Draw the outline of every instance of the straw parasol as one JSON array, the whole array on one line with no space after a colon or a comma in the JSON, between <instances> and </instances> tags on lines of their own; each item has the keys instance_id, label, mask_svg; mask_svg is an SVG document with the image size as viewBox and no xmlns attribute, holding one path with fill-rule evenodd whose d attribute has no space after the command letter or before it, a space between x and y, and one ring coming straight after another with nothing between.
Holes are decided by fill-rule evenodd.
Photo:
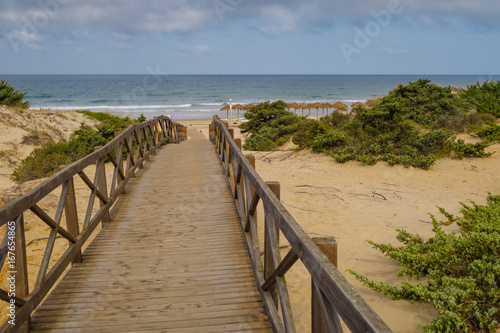
<instances>
[{"instance_id":1,"label":"straw parasol","mask_svg":"<svg viewBox=\"0 0 500 333\"><path fill-rule=\"evenodd\" d=\"M343 108L348 109L348 105L345 104L339 101L337 102L331 106L335 109L338 109Z\"/></svg>"},{"instance_id":2,"label":"straw parasol","mask_svg":"<svg viewBox=\"0 0 500 333\"><path fill-rule=\"evenodd\" d=\"M353 108L359 106L365 107L365 104L364 104L360 102L356 102L352 104L351 107Z\"/></svg>"},{"instance_id":3,"label":"straw parasol","mask_svg":"<svg viewBox=\"0 0 500 333\"><path fill-rule=\"evenodd\" d=\"M243 105L243 110L246 110L244 111L252 109L252 108L256 106L251 103L249 104L248 104L244 106Z\"/></svg>"},{"instance_id":4,"label":"straw parasol","mask_svg":"<svg viewBox=\"0 0 500 333\"><path fill-rule=\"evenodd\" d=\"M304 109L306 109L308 107L307 104L303 103L298 106L300 107L302 112L302 116L304 116Z\"/></svg>"},{"instance_id":5,"label":"straw parasol","mask_svg":"<svg viewBox=\"0 0 500 333\"><path fill-rule=\"evenodd\" d=\"M219 110L223 111L225 110L227 114L226 117L227 118L229 118L228 112L230 108L230 106L228 105L226 105Z\"/></svg>"},{"instance_id":6,"label":"straw parasol","mask_svg":"<svg viewBox=\"0 0 500 333\"><path fill-rule=\"evenodd\" d=\"M318 102L315 103L311 105L314 109L315 107L317 111L317 114L316 119L319 119L319 108L322 107L322 104Z\"/></svg>"},{"instance_id":7,"label":"straw parasol","mask_svg":"<svg viewBox=\"0 0 500 333\"><path fill-rule=\"evenodd\" d=\"M289 104L289 108L293 108L294 110L294 114L296 115L297 108L298 109L302 108L301 107L298 103L294 102L296 103Z\"/></svg>"},{"instance_id":8,"label":"straw parasol","mask_svg":"<svg viewBox=\"0 0 500 333\"><path fill-rule=\"evenodd\" d=\"M243 109L243 106L240 104L235 104L237 105L233 105L233 109L237 109L238 111L237 115L238 114L237 118L239 119L240 118L239 115L239 111Z\"/></svg>"},{"instance_id":9,"label":"straw parasol","mask_svg":"<svg viewBox=\"0 0 500 333\"><path fill-rule=\"evenodd\" d=\"M323 103L322 107L325 108L326 108L326 114L328 117L328 110L333 107L333 105L329 103Z\"/></svg>"}]
</instances>

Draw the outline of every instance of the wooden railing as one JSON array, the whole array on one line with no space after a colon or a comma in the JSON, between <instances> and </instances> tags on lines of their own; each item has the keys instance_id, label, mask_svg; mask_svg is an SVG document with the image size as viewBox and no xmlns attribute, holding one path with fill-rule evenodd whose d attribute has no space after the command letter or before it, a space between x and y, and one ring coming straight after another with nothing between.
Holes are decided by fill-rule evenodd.
<instances>
[{"instance_id":1,"label":"wooden railing","mask_svg":"<svg viewBox=\"0 0 500 333\"><path fill-rule=\"evenodd\" d=\"M281 203L279 197L279 183L273 182L265 183L255 170L255 159L252 155L244 156L241 150L241 139L234 140L233 130L228 128L227 122L221 122L216 115L209 128L210 138L213 142L221 162L232 193L250 257L255 279L264 304L265 310L275 332L295 332L295 325L285 275L292 266L300 259L310 274L312 282L311 322L312 332L342 332L340 317L352 332L392 332L389 328L371 308L336 268L332 260L336 260L335 250L331 240L318 239L314 242L298 224ZM264 210L264 238L263 264L261 257L256 209L260 200ZM281 231L291 247L290 251L281 260L279 237Z\"/></svg>"},{"instance_id":2,"label":"wooden railing","mask_svg":"<svg viewBox=\"0 0 500 333\"><path fill-rule=\"evenodd\" d=\"M168 141L178 142L186 138L187 134L184 126L173 122L168 117L162 116L152 120L129 127L122 133L118 133L112 141L84 158L68 166L26 194L11 201L0 208L0 227L6 225L6 231L0 247L0 270L7 262L6 272L12 281L8 290L0 289L0 299L7 302L9 310L8 320L0 327L1 332L29 331L31 314L37 307L62 275L70 263L82 262L81 248L101 221L108 222L110 209L125 189L126 184L134 175L137 168L142 168L145 161L163 144ZM30 289L28 282L28 264L26 260L27 247L25 233L24 214L30 210L37 218L50 227L50 231L43 258L39 267L34 286ZM90 192L88 204L81 231L77 211L74 181L76 174L83 180ZM55 214L52 218L39 204L40 200L54 193L61 192ZM55 263L53 256L54 245L57 237L62 237L68 241L68 247ZM111 183L108 185L106 180L105 163L107 157L114 167ZM93 182L84 169L95 164L95 172ZM100 202L99 209L94 209L95 200ZM65 220L65 229L61 220Z\"/></svg>"}]
</instances>

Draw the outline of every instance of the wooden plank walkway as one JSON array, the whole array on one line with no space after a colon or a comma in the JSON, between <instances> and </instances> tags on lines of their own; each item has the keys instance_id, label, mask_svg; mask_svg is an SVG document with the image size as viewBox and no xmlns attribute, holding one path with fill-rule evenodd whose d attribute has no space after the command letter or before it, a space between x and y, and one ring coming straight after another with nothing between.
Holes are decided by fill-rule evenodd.
<instances>
[{"instance_id":1,"label":"wooden plank walkway","mask_svg":"<svg viewBox=\"0 0 500 333\"><path fill-rule=\"evenodd\" d=\"M189 134L191 140L162 148L142 174L132 180L125 195L121 198L112 219L85 251L83 263L74 265L55 289L33 315L32 324L34 332L245 332L271 332L270 324L262 309L262 302L257 290L234 204L212 144L191 126Z\"/></svg>"}]
</instances>

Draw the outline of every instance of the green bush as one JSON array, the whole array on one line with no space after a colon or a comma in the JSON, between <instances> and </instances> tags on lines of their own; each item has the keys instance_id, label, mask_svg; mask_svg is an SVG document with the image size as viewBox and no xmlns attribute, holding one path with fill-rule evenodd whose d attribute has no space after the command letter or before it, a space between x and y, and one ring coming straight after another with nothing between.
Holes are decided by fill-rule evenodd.
<instances>
[{"instance_id":1,"label":"green bush","mask_svg":"<svg viewBox=\"0 0 500 333\"><path fill-rule=\"evenodd\" d=\"M431 129L444 129L458 133L464 133L469 132L472 128L479 127L484 125L495 121L495 117L491 114L487 114L474 112L470 112L462 115L450 116L441 116L432 124Z\"/></svg>"},{"instance_id":2,"label":"green bush","mask_svg":"<svg viewBox=\"0 0 500 333\"><path fill-rule=\"evenodd\" d=\"M0 79L0 105L3 105L25 109L29 108L29 101L23 101L23 99L28 92L22 92L16 91L12 86L8 85L6 81Z\"/></svg>"},{"instance_id":3,"label":"green bush","mask_svg":"<svg viewBox=\"0 0 500 333\"><path fill-rule=\"evenodd\" d=\"M468 86L466 90L460 95L463 99L471 104L476 108L478 112L489 113L497 117L500 117L500 81L493 82L488 80L482 84L477 83L473 85Z\"/></svg>"},{"instance_id":4,"label":"green bush","mask_svg":"<svg viewBox=\"0 0 500 333\"><path fill-rule=\"evenodd\" d=\"M322 122L335 129L342 129L350 120L350 119L349 115L340 112L336 110L331 114L331 115L320 118Z\"/></svg>"},{"instance_id":5,"label":"green bush","mask_svg":"<svg viewBox=\"0 0 500 333\"><path fill-rule=\"evenodd\" d=\"M455 94L453 94L450 87L441 87L431 83L429 79L420 79L415 82L410 82L407 86L400 85L391 93L382 99L381 103L373 108L387 112L393 115L398 115L402 117L413 121L418 124L425 126L429 126L442 116L455 116L465 113L468 109L467 104Z\"/></svg>"},{"instance_id":6,"label":"green bush","mask_svg":"<svg viewBox=\"0 0 500 333\"><path fill-rule=\"evenodd\" d=\"M445 149L449 144L448 140L453 134L447 130L441 129L430 131L425 134L420 136L417 141L416 145L419 150L424 153L436 153L441 151Z\"/></svg>"},{"instance_id":7,"label":"green bush","mask_svg":"<svg viewBox=\"0 0 500 333\"><path fill-rule=\"evenodd\" d=\"M455 152L457 158L462 159L465 157L487 157L492 155L492 153L487 153L483 150L490 145L488 142L481 142L473 144L471 143L466 143L463 139L459 139L451 143L453 151Z\"/></svg>"},{"instance_id":8,"label":"green bush","mask_svg":"<svg viewBox=\"0 0 500 333\"><path fill-rule=\"evenodd\" d=\"M371 166L379 161L386 161L391 165L399 164L427 169L438 159L447 156L454 156L459 158L490 156L484 150L491 140L475 144L469 144L461 140L455 140L452 133L468 131L496 120L493 116L469 111L470 105L448 87L440 87L430 83L430 80L421 79L405 86L399 85L395 90L368 109L361 106L356 107L356 114L352 121L350 116L337 112L323 118L319 121L297 117L286 111L286 104L281 101L273 103L266 102L255 107L244 115L249 121L241 125L242 132L250 132L251 136L246 140L245 149L258 150L266 150L275 148L288 140L292 136L293 142L301 148L309 147L314 151L328 154L341 163L355 159ZM488 129L495 137L494 127ZM484 135L488 135L485 128Z\"/></svg>"},{"instance_id":9,"label":"green bush","mask_svg":"<svg viewBox=\"0 0 500 333\"><path fill-rule=\"evenodd\" d=\"M242 133L251 132L250 136L245 142L244 148L248 150L268 150L273 149L287 142L290 138L297 130L299 123L304 119L295 116L290 112L286 111L286 104L282 101L277 101L273 103L265 102L256 106L249 111L245 113L245 118L250 120L240 125Z\"/></svg>"},{"instance_id":10,"label":"green bush","mask_svg":"<svg viewBox=\"0 0 500 333\"><path fill-rule=\"evenodd\" d=\"M254 107L250 110L245 113L244 116L248 121L243 123L239 126L243 133L248 133L246 132L254 133L258 132L263 127L271 126L271 123L275 120L287 116L288 121L291 121L291 119L296 118L292 113L286 110L287 104L280 100L272 103L268 102L261 103Z\"/></svg>"},{"instance_id":11,"label":"green bush","mask_svg":"<svg viewBox=\"0 0 500 333\"><path fill-rule=\"evenodd\" d=\"M66 142L61 142L57 143L49 142L39 148L35 148L29 156L22 160L20 165L16 167L11 177L12 180L18 183L45 177L52 175L58 171L59 166L72 163L71 155Z\"/></svg>"},{"instance_id":12,"label":"green bush","mask_svg":"<svg viewBox=\"0 0 500 333\"><path fill-rule=\"evenodd\" d=\"M500 125L496 124L492 124L487 126L486 126L476 131L477 135L484 140L489 141L500 141Z\"/></svg>"},{"instance_id":13,"label":"green bush","mask_svg":"<svg viewBox=\"0 0 500 333\"><path fill-rule=\"evenodd\" d=\"M317 121L312 119L304 119L297 125L297 129L292 139L293 143L297 145L302 148L308 145L309 141L319 134L324 134L332 130L330 126L322 122Z\"/></svg>"},{"instance_id":14,"label":"green bush","mask_svg":"<svg viewBox=\"0 0 500 333\"><path fill-rule=\"evenodd\" d=\"M95 146L104 146L114 138L114 133L125 129L134 122L127 117L123 118L100 112L78 111L102 122L96 130L84 127L75 131L69 142L49 143L44 144L41 148L37 148L25 159L15 169L10 178L14 181L20 183L31 180L50 176L57 172L60 165L72 163L80 159L93 152Z\"/></svg>"},{"instance_id":15,"label":"green bush","mask_svg":"<svg viewBox=\"0 0 500 333\"><path fill-rule=\"evenodd\" d=\"M486 205L478 205L472 201L472 206L462 205L462 217L452 215L439 208L448 221L439 223L431 214L434 236L427 240L399 228L397 238L403 245L398 247L387 244L380 244L369 241L372 246L403 267L396 276L402 280L401 285L397 286L371 280L365 276L349 269L348 271L367 287L379 293L390 296L396 300L401 299L430 302L435 306L440 314L432 322L419 326L427 332L494 332L499 325L500 316L500 196L489 194ZM459 232L446 233L441 226L455 223L461 227Z\"/></svg>"},{"instance_id":16,"label":"green bush","mask_svg":"<svg viewBox=\"0 0 500 333\"><path fill-rule=\"evenodd\" d=\"M324 134L320 134L316 136L311 140L310 145L313 151L318 152L324 152L329 150L333 148L341 147L345 146L348 142L348 137L345 131L338 130L334 130Z\"/></svg>"}]
</instances>

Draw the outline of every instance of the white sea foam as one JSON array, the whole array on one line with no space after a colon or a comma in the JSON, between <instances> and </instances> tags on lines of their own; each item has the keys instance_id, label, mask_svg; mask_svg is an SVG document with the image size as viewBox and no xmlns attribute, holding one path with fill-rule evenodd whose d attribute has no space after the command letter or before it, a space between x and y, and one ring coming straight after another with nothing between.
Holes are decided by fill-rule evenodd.
<instances>
[{"instance_id":1,"label":"white sea foam","mask_svg":"<svg viewBox=\"0 0 500 333\"><path fill-rule=\"evenodd\" d=\"M59 106L61 105L55 106L51 105L43 106L43 108L54 110L108 110L106 109L113 110L143 110L154 109L177 108L187 108L192 107L192 104L181 104L179 105L122 105L118 106L110 105L84 105L82 106L78 105L72 106L74 105ZM39 109L39 106L32 106L31 109Z\"/></svg>"}]
</instances>

